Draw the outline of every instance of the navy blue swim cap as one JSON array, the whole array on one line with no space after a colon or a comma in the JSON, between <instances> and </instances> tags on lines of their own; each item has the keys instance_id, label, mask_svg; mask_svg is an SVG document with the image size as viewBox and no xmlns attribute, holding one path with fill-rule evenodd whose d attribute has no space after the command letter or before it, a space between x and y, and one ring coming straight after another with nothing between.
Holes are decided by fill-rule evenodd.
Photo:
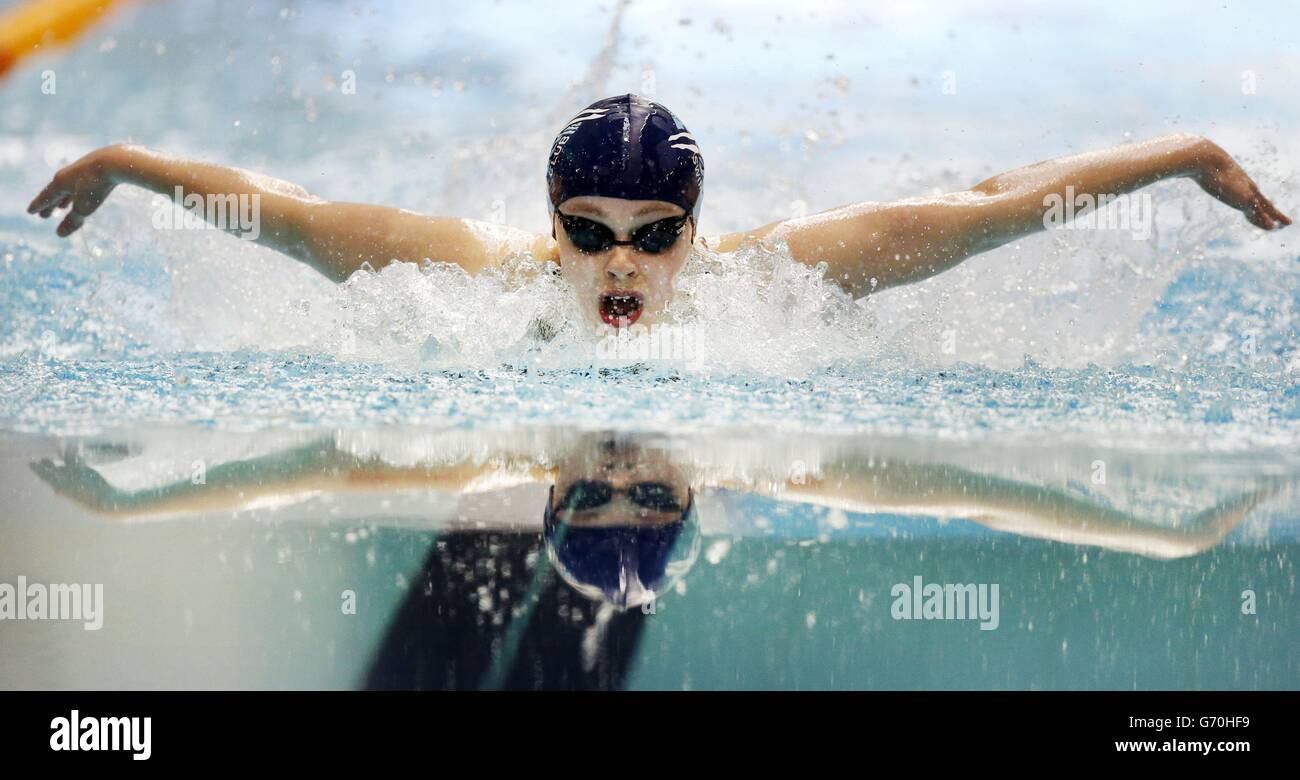
<instances>
[{"instance_id":1,"label":"navy blue swim cap","mask_svg":"<svg viewBox=\"0 0 1300 780\"><path fill-rule=\"evenodd\" d=\"M701 202L704 167L701 154L693 136L675 115L665 107L638 95L626 94L596 101L572 119L554 141L548 161L547 178L551 214L565 200L578 196L600 196L642 200L661 200L680 206L690 215L698 228L698 213Z\"/></svg>"},{"instance_id":2,"label":"navy blue swim cap","mask_svg":"<svg viewBox=\"0 0 1300 780\"><path fill-rule=\"evenodd\" d=\"M552 486L544 519L544 536L551 559L562 578L586 597L607 602L621 609L627 609L648 603L666 590L693 565L699 546L699 533L693 494L682 511L682 519L665 525L580 527L565 523L553 508L554 490Z\"/></svg>"}]
</instances>

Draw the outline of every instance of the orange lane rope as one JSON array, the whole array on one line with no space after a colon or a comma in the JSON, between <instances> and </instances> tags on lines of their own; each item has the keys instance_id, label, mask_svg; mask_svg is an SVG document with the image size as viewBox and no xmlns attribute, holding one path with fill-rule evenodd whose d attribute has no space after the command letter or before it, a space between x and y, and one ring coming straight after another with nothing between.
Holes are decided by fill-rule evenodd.
<instances>
[{"instance_id":1,"label":"orange lane rope","mask_svg":"<svg viewBox=\"0 0 1300 780\"><path fill-rule=\"evenodd\" d=\"M90 26L114 6L124 4L125 0L26 0L0 14L0 76L4 76L26 57L57 45L68 43L87 31Z\"/></svg>"}]
</instances>

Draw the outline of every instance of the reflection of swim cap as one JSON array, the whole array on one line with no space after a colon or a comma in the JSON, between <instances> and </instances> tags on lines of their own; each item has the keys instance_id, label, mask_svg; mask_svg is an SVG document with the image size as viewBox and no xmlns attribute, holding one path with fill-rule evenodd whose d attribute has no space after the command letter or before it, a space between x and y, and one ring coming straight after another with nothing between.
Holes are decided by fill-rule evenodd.
<instances>
[{"instance_id":1,"label":"reflection of swim cap","mask_svg":"<svg viewBox=\"0 0 1300 780\"><path fill-rule=\"evenodd\" d=\"M553 509L554 489L552 485L544 520L544 535L551 561L563 579L586 597L606 601L623 610L651 602L688 571L699 553L699 533L692 493L679 521L657 526L613 526L591 527L575 526L564 523Z\"/></svg>"},{"instance_id":2,"label":"reflection of swim cap","mask_svg":"<svg viewBox=\"0 0 1300 780\"><path fill-rule=\"evenodd\" d=\"M638 95L627 94L600 100L585 108L560 132L551 149L547 171L551 213L564 201L574 196L600 196L642 200L662 200L682 207L698 226L698 213L702 198L703 161L694 138L676 116L665 107Z\"/></svg>"}]
</instances>

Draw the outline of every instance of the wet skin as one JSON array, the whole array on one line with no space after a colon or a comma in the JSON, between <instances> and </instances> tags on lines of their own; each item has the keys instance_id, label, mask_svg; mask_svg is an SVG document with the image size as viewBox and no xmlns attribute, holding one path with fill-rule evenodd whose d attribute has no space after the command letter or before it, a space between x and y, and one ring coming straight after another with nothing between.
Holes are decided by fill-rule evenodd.
<instances>
[{"instance_id":1,"label":"wet skin","mask_svg":"<svg viewBox=\"0 0 1300 780\"><path fill-rule=\"evenodd\" d=\"M256 243L280 251L341 282L362 268L382 268L394 260L450 262L475 275L522 251L557 263L576 289L583 316L599 329L609 329L608 317L601 318L600 294L620 289L643 295L639 323L655 325L672 296L674 281L695 242L716 252L732 252L748 239L785 242L794 260L810 265L825 264L826 276L856 298L939 274L970 257L1045 229L1050 199L1072 195L1119 196L1171 177L1190 179L1211 196L1243 214L1252 225L1271 232L1291 223L1226 151L1203 137L1181 134L1032 164L992 177L964 191L886 203L864 201L731 234L697 237L696 225L688 222L679 241L663 254L648 256L632 247L618 246L599 254L580 254L554 219L555 237L468 219L429 216L393 207L326 201L293 184L245 170L178 158L130 144L97 149L59 171L27 209L47 219L63 208L69 209L56 229L59 236L72 235L120 183L138 186L183 203L185 196L258 198L260 207ZM601 221L625 241L637 227L683 211L665 202L582 196L560 204L560 211Z\"/></svg>"},{"instance_id":2,"label":"wet skin","mask_svg":"<svg viewBox=\"0 0 1300 780\"><path fill-rule=\"evenodd\" d=\"M667 251L656 253L642 252L634 246L616 245L602 252L585 253L574 246L558 216L553 218L557 248L557 260L567 280L574 286L584 319L594 328L611 325L601 315L601 295L613 293L639 293L642 303L637 323L649 326L655 324L674 295L674 283L690 252L694 235L693 223L688 220L677 240ZM560 213L589 219L607 226L613 231L617 240L629 240L638 228L666 218L682 216L685 212L680 206L661 201L624 199L594 196L584 196L567 199L557 208Z\"/></svg>"}]
</instances>

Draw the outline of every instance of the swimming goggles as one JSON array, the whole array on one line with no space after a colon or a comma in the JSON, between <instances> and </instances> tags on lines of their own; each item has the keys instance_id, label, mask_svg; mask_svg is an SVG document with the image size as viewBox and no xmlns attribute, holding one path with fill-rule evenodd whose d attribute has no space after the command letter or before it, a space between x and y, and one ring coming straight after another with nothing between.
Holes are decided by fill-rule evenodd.
<instances>
[{"instance_id":1,"label":"swimming goggles","mask_svg":"<svg viewBox=\"0 0 1300 780\"><path fill-rule=\"evenodd\" d=\"M585 218L557 212L571 243L580 251L586 253L596 253L603 252L616 245L629 245L644 253L655 254L667 251L675 244L689 215L662 219L642 226L633 231L631 240L616 240L613 230L601 223Z\"/></svg>"},{"instance_id":2,"label":"swimming goggles","mask_svg":"<svg viewBox=\"0 0 1300 780\"><path fill-rule=\"evenodd\" d=\"M558 510L583 511L597 508L608 504L615 494L625 494L632 503L645 509L662 512L678 512L683 509L672 487L666 484L657 482L645 482L633 484L625 488L616 488L607 482L592 480L579 480L569 486L558 505Z\"/></svg>"}]
</instances>

